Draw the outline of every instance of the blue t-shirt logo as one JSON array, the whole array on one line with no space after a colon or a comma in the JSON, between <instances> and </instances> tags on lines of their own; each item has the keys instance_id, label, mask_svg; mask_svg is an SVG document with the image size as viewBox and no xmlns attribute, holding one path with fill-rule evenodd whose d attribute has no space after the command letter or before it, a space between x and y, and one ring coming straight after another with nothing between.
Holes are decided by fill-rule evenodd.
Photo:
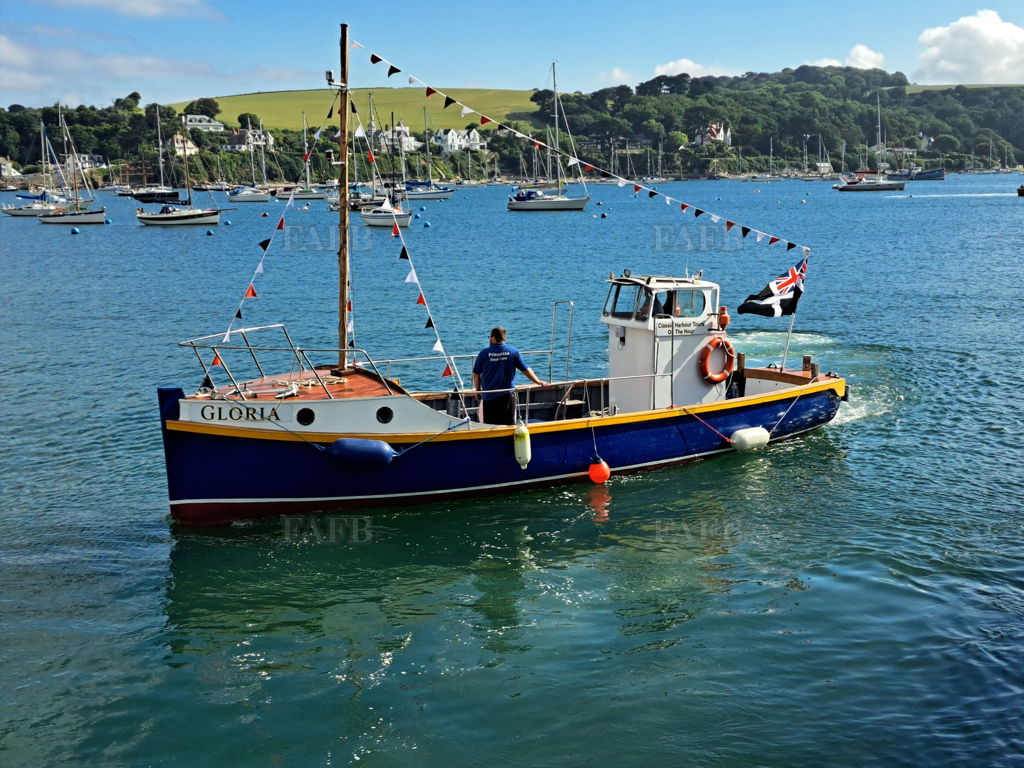
<instances>
[{"instance_id":1,"label":"blue t-shirt logo","mask_svg":"<svg viewBox=\"0 0 1024 768\"><path fill-rule=\"evenodd\" d=\"M480 386L482 390L508 390L512 388L516 370L526 371L527 367L518 349L505 343L491 345L480 352L477 357L472 372L480 375ZM481 399L488 400L501 396L506 392L496 391L483 394Z\"/></svg>"}]
</instances>

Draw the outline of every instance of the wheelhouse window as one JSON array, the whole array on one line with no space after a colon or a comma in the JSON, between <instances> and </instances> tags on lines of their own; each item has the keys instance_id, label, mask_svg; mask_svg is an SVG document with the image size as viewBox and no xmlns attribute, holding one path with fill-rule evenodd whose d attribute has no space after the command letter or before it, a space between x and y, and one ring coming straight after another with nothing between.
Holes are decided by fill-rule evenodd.
<instances>
[{"instance_id":1,"label":"wheelhouse window","mask_svg":"<svg viewBox=\"0 0 1024 768\"><path fill-rule=\"evenodd\" d=\"M622 319L632 319L640 301L645 295L645 291L640 285L613 285L609 291L604 310L604 315Z\"/></svg>"},{"instance_id":2,"label":"wheelhouse window","mask_svg":"<svg viewBox=\"0 0 1024 768\"><path fill-rule=\"evenodd\" d=\"M666 316L678 318L693 318L703 316L706 309L706 299L703 291L691 289L683 289L674 291L659 291L654 296L654 302L652 310L655 316Z\"/></svg>"}]
</instances>

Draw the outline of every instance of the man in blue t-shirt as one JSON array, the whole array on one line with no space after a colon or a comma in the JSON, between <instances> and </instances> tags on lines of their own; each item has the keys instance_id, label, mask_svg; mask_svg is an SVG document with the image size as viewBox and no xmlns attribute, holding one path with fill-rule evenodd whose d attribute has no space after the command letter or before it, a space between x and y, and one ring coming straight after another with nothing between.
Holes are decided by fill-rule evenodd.
<instances>
[{"instance_id":1,"label":"man in blue t-shirt","mask_svg":"<svg viewBox=\"0 0 1024 768\"><path fill-rule=\"evenodd\" d=\"M490 346L482 350L478 355L473 368L473 379L474 389L481 393L483 407L482 422L492 424L514 424L516 415L516 402L513 385L516 369L520 370L533 382L540 385L544 384L525 363L518 349L505 343L506 331L504 327L494 327L489 335Z\"/></svg>"}]
</instances>

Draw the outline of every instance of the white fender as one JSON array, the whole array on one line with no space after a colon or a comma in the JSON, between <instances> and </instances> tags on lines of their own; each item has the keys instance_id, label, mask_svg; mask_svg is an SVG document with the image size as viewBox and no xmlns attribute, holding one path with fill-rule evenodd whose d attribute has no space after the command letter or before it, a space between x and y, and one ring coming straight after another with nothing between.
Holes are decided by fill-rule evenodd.
<instances>
[{"instance_id":1,"label":"white fender","mask_svg":"<svg viewBox=\"0 0 1024 768\"><path fill-rule=\"evenodd\" d=\"M529 432L525 424L519 423L516 427L513 434L515 460L524 471L532 458L531 444Z\"/></svg>"},{"instance_id":2,"label":"white fender","mask_svg":"<svg viewBox=\"0 0 1024 768\"><path fill-rule=\"evenodd\" d=\"M732 434L730 438L732 446L736 451L743 452L753 450L760 448L768 444L770 440L770 433L762 427L751 427L737 430Z\"/></svg>"}]
</instances>

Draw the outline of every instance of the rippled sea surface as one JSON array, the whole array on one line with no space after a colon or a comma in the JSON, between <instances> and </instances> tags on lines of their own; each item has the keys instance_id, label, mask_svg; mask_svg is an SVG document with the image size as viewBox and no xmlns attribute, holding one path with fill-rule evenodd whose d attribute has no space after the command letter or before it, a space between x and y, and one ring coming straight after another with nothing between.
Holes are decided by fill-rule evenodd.
<instances>
[{"instance_id":1,"label":"rippled sea surface","mask_svg":"<svg viewBox=\"0 0 1024 768\"><path fill-rule=\"evenodd\" d=\"M849 378L853 395L833 424L769 449L611 481L360 515L311 517L209 530L180 528L169 522L154 388L168 383L196 387L203 374L176 342L226 328L283 204L254 205L226 214L232 225L163 231L134 224L132 201L105 197L112 225L70 231L0 215L0 436L0 764L14 766L314 765L431 766L624 764L662 766L1018 766L1024 764L1024 455L1018 387L1024 290L1024 200L1012 194L1021 176L957 177L909 184L906 193L842 195L825 183L686 182L660 187L681 200L814 249L789 355L808 355ZM703 269L731 308L798 260L800 253L748 239L623 188L598 186L586 213L516 214L505 212L503 188L462 189L447 203L427 203L407 233L413 261L448 351L475 354L498 323L523 350L548 348L553 301L574 300L571 376L605 370L606 329L597 322L608 272L672 274ZM256 281L259 299L245 303L246 325L283 321L305 347L335 344L335 224L323 201L290 212ZM394 238L354 225L353 285L358 343L382 358L429 354L433 342ZM753 361L780 359L787 322L734 315L733 338Z\"/></svg>"}]
</instances>

